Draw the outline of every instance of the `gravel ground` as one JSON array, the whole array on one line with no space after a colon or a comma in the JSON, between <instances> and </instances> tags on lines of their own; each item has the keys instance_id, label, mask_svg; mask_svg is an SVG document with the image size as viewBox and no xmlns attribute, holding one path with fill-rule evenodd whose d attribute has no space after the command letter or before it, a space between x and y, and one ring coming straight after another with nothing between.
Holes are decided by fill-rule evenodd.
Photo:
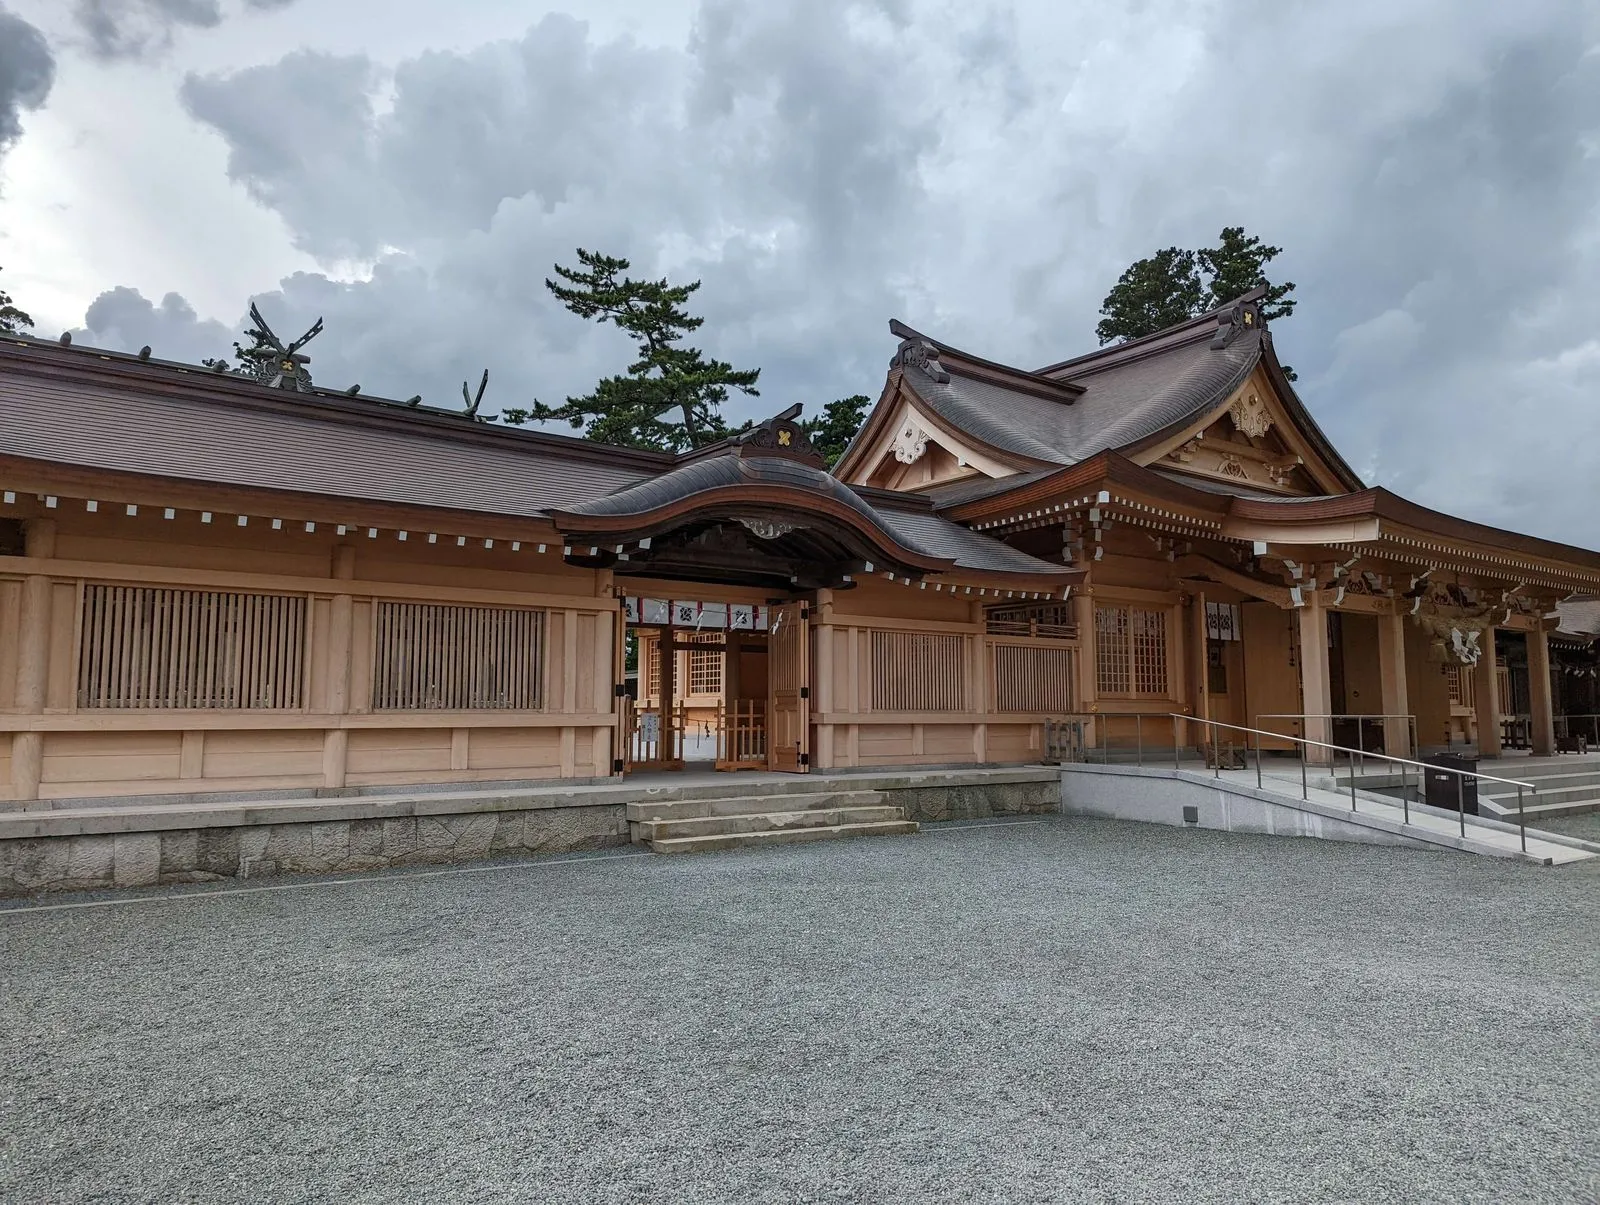
<instances>
[{"instance_id":1,"label":"gravel ground","mask_svg":"<svg viewBox=\"0 0 1600 1205\"><path fill-rule=\"evenodd\" d=\"M1590 812L1541 821L1538 827L1588 841L1600 843L1600 812Z\"/></svg>"},{"instance_id":2,"label":"gravel ground","mask_svg":"<svg viewBox=\"0 0 1600 1205\"><path fill-rule=\"evenodd\" d=\"M627 853L184 899L159 891L126 905L0 914L0 1199L8 1201L621 1201L1592 1202L1600 1198L1600 861L1553 870L1456 855L1051 817L1021 824L931 828L922 835L671 859Z\"/></svg>"}]
</instances>

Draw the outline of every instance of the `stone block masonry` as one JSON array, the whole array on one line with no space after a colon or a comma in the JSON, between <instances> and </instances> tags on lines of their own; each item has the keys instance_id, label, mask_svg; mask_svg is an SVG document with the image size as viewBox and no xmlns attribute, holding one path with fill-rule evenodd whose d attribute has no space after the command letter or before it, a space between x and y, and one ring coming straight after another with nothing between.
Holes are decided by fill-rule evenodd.
<instances>
[{"instance_id":1,"label":"stone block masonry","mask_svg":"<svg viewBox=\"0 0 1600 1205\"><path fill-rule=\"evenodd\" d=\"M644 800L768 796L779 811L783 795L830 790L882 792L885 803L904 809L906 818L924 823L1055 812L1060 804L1060 773L1047 767L962 768L802 775L735 775L645 783L611 781L582 786L537 784L368 796L126 801L0 814L0 896L259 878L291 874L330 874L604 848L628 843L627 805Z\"/></svg>"},{"instance_id":2,"label":"stone block masonry","mask_svg":"<svg viewBox=\"0 0 1600 1205\"><path fill-rule=\"evenodd\" d=\"M627 826L623 804L584 807L548 808L461 815L415 816L178 829L158 832L66 835L0 840L0 895L252 879L284 874L322 874L459 862L524 854L588 850L627 843Z\"/></svg>"}]
</instances>

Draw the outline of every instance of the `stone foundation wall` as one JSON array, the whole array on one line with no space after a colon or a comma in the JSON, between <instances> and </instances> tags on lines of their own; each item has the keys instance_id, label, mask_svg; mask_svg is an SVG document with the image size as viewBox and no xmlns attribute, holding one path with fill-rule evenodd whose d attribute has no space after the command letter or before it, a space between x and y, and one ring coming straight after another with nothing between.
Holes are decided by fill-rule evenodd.
<instances>
[{"instance_id":1,"label":"stone foundation wall","mask_svg":"<svg viewBox=\"0 0 1600 1205\"><path fill-rule=\"evenodd\" d=\"M924 785L885 790L885 802L905 809L907 819L924 822L982 819L1002 816L1053 813L1059 810L1061 799L1061 784L1058 778L1053 781L1021 781L976 783L946 786Z\"/></svg>"},{"instance_id":2,"label":"stone foundation wall","mask_svg":"<svg viewBox=\"0 0 1600 1205\"><path fill-rule=\"evenodd\" d=\"M595 849L627 843L625 806L608 804L597 806L184 829L99 835L53 836L0 840L0 896L59 890L86 890L266 877L281 874L322 874L402 866L451 863L492 857Z\"/></svg>"}]
</instances>

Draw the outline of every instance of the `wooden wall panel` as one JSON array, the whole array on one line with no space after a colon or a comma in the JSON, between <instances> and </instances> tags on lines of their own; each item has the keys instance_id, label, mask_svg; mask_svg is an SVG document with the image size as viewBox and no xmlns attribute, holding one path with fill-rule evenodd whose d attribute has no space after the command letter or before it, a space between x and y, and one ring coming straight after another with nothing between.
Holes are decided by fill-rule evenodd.
<instances>
[{"instance_id":1,"label":"wooden wall panel","mask_svg":"<svg viewBox=\"0 0 1600 1205\"><path fill-rule=\"evenodd\" d=\"M369 600L356 600L351 609L349 711L358 715L372 712L372 669L374 650L374 604Z\"/></svg>"},{"instance_id":2,"label":"wooden wall panel","mask_svg":"<svg viewBox=\"0 0 1600 1205\"><path fill-rule=\"evenodd\" d=\"M308 641L310 646L308 662L308 682L306 697L308 707L320 712L332 710L331 685L332 668L328 659L332 645L332 616L333 602L331 598L320 597L312 600L308 617Z\"/></svg>"},{"instance_id":3,"label":"wooden wall panel","mask_svg":"<svg viewBox=\"0 0 1600 1205\"><path fill-rule=\"evenodd\" d=\"M452 733L450 728L393 730L377 729L354 729L350 731L347 756L348 780L354 783L358 776L381 775L397 772L425 771L438 774L441 781L448 780L451 761Z\"/></svg>"},{"instance_id":4,"label":"wooden wall panel","mask_svg":"<svg viewBox=\"0 0 1600 1205\"><path fill-rule=\"evenodd\" d=\"M184 519L169 521L141 517L127 522L128 531L140 531L142 538L120 538L63 531L58 538L56 555L59 559L119 563L132 563L170 567L316 577L327 575L328 554L320 542L298 541L294 534L270 533L270 527L241 529L218 522L203 526L194 515L187 515Z\"/></svg>"},{"instance_id":5,"label":"wooden wall panel","mask_svg":"<svg viewBox=\"0 0 1600 1205\"><path fill-rule=\"evenodd\" d=\"M1418 744L1424 749L1445 744L1451 731L1451 712L1445 667L1428 659L1429 640L1416 624L1408 619L1404 625L1408 705L1417 722Z\"/></svg>"},{"instance_id":6,"label":"wooden wall panel","mask_svg":"<svg viewBox=\"0 0 1600 1205\"><path fill-rule=\"evenodd\" d=\"M989 724L987 733L988 761L1000 763L1021 763L1033 760L1039 756L1036 725L1005 725Z\"/></svg>"},{"instance_id":7,"label":"wooden wall panel","mask_svg":"<svg viewBox=\"0 0 1600 1205\"><path fill-rule=\"evenodd\" d=\"M319 730L223 731L204 733L201 777L210 780L243 780L281 777L285 775L321 775L324 734Z\"/></svg>"},{"instance_id":8,"label":"wooden wall panel","mask_svg":"<svg viewBox=\"0 0 1600 1205\"><path fill-rule=\"evenodd\" d=\"M1255 727L1257 717L1266 714L1297 714L1303 710L1298 676L1294 663L1292 630L1297 616L1266 602L1241 603L1241 630L1243 641L1245 692L1245 711L1250 726ZM1274 721L1261 726L1271 730L1292 731L1287 721ZM1290 742L1274 742L1264 737L1264 748L1293 748Z\"/></svg>"},{"instance_id":9,"label":"wooden wall panel","mask_svg":"<svg viewBox=\"0 0 1600 1205\"><path fill-rule=\"evenodd\" d=\"M41 783L68 784L97 784L180 778L181 734L176 732L56 732L45 734Z\"/></svg>"},{"instance_id":10,"label":"wooden wall panel","mask_svg":"<svg viewBox=\"0 0 1600 1205\"><path fill-rule=\"evenodd\" d=\"M924 726L922 754L926 760L938 762L973 762L974 724L938 724Z\"/></svg>"},{"instance_id":11,"label":"wooden wall panel","mask_svg":"<svg viewBox=\"0 0 1600 1205\"><path fill-rule=\"evenodd\" d=\"M78 616L78 587L76 583L58 581L51 583L49 623L49 649L47 667L45 707L51 710L65 710L73 707L75 692L75 656Z\"/></svg>"},{"instance_id":12,"label":"wooden wall panel","mask_svg":"<svg viewBox=\"0 0 1600 1205\"><path fill-rule=\"evenodd\" d=\"M22 582L15 579L0 581L0 710L16 706L16 688L22 597Z\"/></svg>"},{"instance_id":13,"label":"wooden wall panel","mask_svg":"<svg viewBox=\"0 0 1600 1205\"><path fill-rule=\"evenodd\" d=\"M1382 697L1381 662L1378 645L1378 631L1379 617L1345 612L1339 614L1343 637L1343 669L1345 690L1344 711L1356 715L1375 715L1383 712Z\"/></svg>"},{"instance_id":14,"label":"wooden wall panel","mask_svg":"<svg viewBox=\"0 0 1600 1205\"><path fill-rule=\"evenodd\" d=\"M506 770L506 777L551 777L559 774L561 763L561 729L557 728L472 729L469 736L467 768L473 770Z\"/></svg>"}]
</instances>

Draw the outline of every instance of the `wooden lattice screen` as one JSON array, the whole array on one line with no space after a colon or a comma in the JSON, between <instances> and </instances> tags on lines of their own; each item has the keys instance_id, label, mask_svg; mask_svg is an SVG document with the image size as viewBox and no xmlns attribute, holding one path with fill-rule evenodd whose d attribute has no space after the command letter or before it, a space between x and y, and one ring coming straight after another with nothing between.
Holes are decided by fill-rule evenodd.
<instances>
[{"instance_id":1,"label":"wooden lattice screen","mask_svg":"<svg viewBox=\"0 0 1600 1205\"><path fill-rule=\"evenodd\" d=\"M873 709L881 711L963 711L967 709L967 688L964 662L965 640L962 636L876 630L871 632L871 694Z\"/></svg>"},{"instance_id":2,"label":"wooden lattice screen","mask_svg":"<svg viewBox=\"0 0 1600 1205\"><path fill-rule=\"evenodd\" d=\"M1099 694L1112 696L1167 697L1169 693L1167 657L1167 611L1119 606L1101 606L1095 612L1096 646L1096 681Z\"/></svg>"},{"instance_id":3,"label":"wooden lattice screen","mask_svg":"<svg viewBox=\"0 0 1600 1205\"><path fill-rule=\"evenodd\" d=\"M292 596L88 584L85 588L78 679L78 705L83 708L298 709L301 705L306 633L306 599Z\"/></svg>"},{"instance_id":4,"label":"wooden lattice screen","mask_svg":"<svg viewBox=\"0 0 1600 1205\"><path fill-rule=\"evenodd\" d=\"M377 606L375 654L373 664L373 707L377 710L464 710L491 709L533 710L541 706L544 653L544 612L529 610L386 602Z\"/></svg>"},{"instance_id":5,"label":"wooden lattice screen","mask_svg":"<svg viewBox=\"0 0 1600 1205\"><path fill-rule=\"evenodd\" d=\"M723 688L724 653L724 636L720 633L703 633L690 636L690 643L712 645L716 647L707 649L690 649L689 654L689 694L698 696L721 695Z\"/></svg>"},{"instance_id":6,"label":"wooden lattice screen","mask_svg":"<svg viewBox=\"0 0 1600 1205\"><path fill-rule=\"evenodd\" d=\"M1076 650L1072 648L997 644L992 646L993 658L994 709L1000 712L1069 713L1076 710Z\"/></svg>"}]
</instances>

